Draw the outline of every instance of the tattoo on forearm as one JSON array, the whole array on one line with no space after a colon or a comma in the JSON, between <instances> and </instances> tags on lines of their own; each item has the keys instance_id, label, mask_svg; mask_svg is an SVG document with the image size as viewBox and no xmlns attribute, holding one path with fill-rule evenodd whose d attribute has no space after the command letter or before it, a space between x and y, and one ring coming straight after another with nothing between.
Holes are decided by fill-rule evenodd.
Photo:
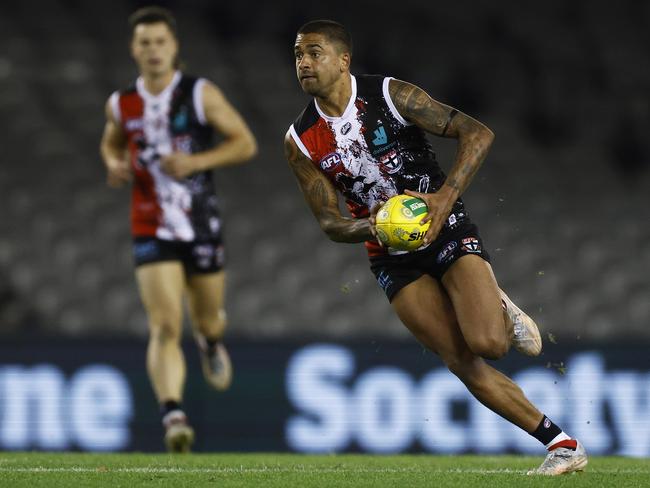
<instances>
[{"instance_id":1,"label":"tattoo on forearm","mask_svg":"<svg viewBox=\"0 0 650 488\"><path fill-rule=\"evenodd\" d=\"M314 166L312 162L301 153L294 144L286 139L285 144L285 155L291 168L294 173L305 198L312 212L323 229L332 240L339 242L361 242L372 238L369 224L367 219L354 219L342 216L338 206L338 199L334 189L324 175Z\"/></svg>"},{"instance_id":2,"label":"tattoo on forearm","mask_svg":"<svg viewBox=\"0 0 650 488\"><path fill-rule=\"evenodd\" d=\"M310 188L310 198L314 203L319 205L324 208L327 208L332 203L329 195L324 183L321 179L316 179L313 183Z\"/></svg>"}]
</instances>

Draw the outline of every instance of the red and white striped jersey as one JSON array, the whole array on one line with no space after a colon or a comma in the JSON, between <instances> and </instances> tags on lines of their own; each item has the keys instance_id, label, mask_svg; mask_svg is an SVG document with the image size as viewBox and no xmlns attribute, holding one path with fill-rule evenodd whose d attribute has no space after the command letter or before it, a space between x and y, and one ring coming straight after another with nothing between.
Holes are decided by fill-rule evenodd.
<instances>
[{"instance_id":1,"label":"red and white striped jersey","mask_svg":"<svg viewBox=\"0 0 650 488\"><path fill-rule=\"evenodd\" d=\"M220 215L211 171L197 172L179 181L161 171L160 157L175 152L193 153L207 150L212 144L214 131L206 122L203 109L202 90L205 80L191 77L176 72L171 83L160 94L154 95L146 90L141 77L129 88L113 93L110 103L115 120L120 124L127 137L129 154L134 176L132 191L131 214L132 234L136 237L155 237L166 240L180 241L208 240L219 235L221 224Z\"/></svg>"}]
</instances>

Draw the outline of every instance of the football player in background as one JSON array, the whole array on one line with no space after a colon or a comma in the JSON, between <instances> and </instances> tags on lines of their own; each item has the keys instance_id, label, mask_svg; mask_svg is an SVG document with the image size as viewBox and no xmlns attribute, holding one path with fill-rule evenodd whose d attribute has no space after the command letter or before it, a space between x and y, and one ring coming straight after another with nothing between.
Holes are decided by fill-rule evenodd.
<instances>
[{"instance_id":1,"label":"football player in background","mask_svg":"<svg viewBox=\"0 0 650 488\"><path fill-rule=\"evenodd\" d=\"M161 410L166 445L170 451L187 452L194 440L194 433L183 410L182 402L186 370L181 344L184 296L187 302L201 356L203 371L207 382L218 390L226 390L231 383L232 369L228 354L222 340L226 323L224 307L224 251L222 239L222 222L211 169L241 163L256 155L256 141L246 123L217 86L207 80L186 75L178 69L178 42L175 17L167 10L159 7L145 7L130 15L131 54L141 74L133 85L112 94L106 104L106 123L100 149L107 170L108 184L114 188L131 183L131 224L136 280L148 319L149 337L146 361L148 373ZM212 140L215 132L224 138L216 146Z\"/></svg>"}]
</instances>

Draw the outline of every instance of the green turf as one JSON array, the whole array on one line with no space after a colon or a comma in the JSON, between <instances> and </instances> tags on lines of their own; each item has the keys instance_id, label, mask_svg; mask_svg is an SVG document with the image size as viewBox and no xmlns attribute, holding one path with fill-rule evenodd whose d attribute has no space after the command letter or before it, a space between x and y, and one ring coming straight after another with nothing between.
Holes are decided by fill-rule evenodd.
<instances>
[{"instance_id":1,"label":"green turf","mask_svg":"<svg viewBox=\"0 0 650 488\"><path fill-rule=\"evenodd\" d=\"M382 456L360 455L335 455L313 456L289 454L196 454L188 455L41 453L0 453L0 487L71 486L92 487L96 486L125 487L151 486L198 487L202 486L225 487L247 486L274 487L327 487L338 486L361 487L407 487L416 486L439 487L525 487L530 486L577 487L650 487L650 460L609 457L592 457L585 472L553 478L527 477L525 471L540 464L542 457L501 456L441 456L419 455Z\"/></svg>"}]
</instances>

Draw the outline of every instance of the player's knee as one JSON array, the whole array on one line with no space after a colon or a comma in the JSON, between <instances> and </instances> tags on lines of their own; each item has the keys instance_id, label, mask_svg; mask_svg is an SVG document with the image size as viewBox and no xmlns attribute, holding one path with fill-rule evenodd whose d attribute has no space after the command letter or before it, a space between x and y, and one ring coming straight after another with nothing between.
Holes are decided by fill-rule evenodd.
<instances>
[{"instance_id":1,"label":"player's knee","mask_svg":"<svg viewBox=\"0 0 650 488\"><path fill-rule=\"evenodd\" d=\"M483 358L494 360L504 357L508 351L508 345L505 334L484 334L466 341L472 353Z\"/></svg>"},{"instance_id":2,"label":"player's knee","mask_svg":"<svg viewBox=\"0 0 650 488\"><path fill-rule=\"evenodd\" d=\"M224 332L226 325L226 317L225 310L221 309L216 313L195 315L194 318L195 324L204 335L213 336L215 335L220 336Z\"/></svg>"},{"instance_id":3,"label":"player's knee","mask_svg":"<svg viewBox=\"0 0 650 488\"><path fill-rule=\"evenodd\" d=\"M150 324L150 333L151 339L163 343L175 341L176 342L180 341L182 329L180 321L178 321L171 319L164 319L162 320L152 321Z\"/></svg>"}]
</instances>

